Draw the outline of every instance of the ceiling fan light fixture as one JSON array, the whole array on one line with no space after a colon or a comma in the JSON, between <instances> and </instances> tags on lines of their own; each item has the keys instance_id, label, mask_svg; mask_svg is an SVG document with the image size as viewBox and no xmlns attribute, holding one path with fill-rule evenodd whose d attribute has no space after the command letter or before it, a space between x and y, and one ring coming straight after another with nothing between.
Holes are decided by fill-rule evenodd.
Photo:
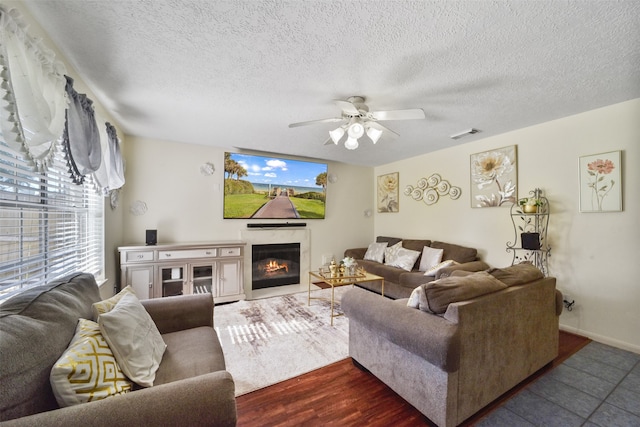
<instances>
[{"instance_id":1,"label":"ceiling fan light fixture","mask_svg":"<svg viewBox=\"0 0 640 427\"><path fill-rule=\"evenodd\" d=\"M355 139L356 140L363 136L365 131L363 124L358 121L355 121L349 125L348 131L347 131L349 138Z\"/></svg>"},{"instance_id":2,"label":"ceiling fan light fixture","mask_svg":"<svg viewBox=\"0 0 640 427\"><path fill-rule=\"evenodd\" d=\"M368 137L372 140L372 141L375 145L382 135L382 130L376 129L372 127L368 127L367 131L366 132Z\"/></svg>"},{"instance_id":3,"label":"ceiling fan light fixture","mask_svg":"<svg viewBox=\"0 0 640 427\"><path fill-rule=\"evenodd\" d=\"M337 145L345 133L345 131L342 126L329 132L330 137L333 142Z\"/></svg>"},{"instance_id":4,"label":"ceiling fan light fixture","mask_svg":"<svg viewBox=\"0 0 640 427\"><path fill-rule=\"evenodd\" d=\"M349 149L350 150L354 150L358 148L359 144L357 139L350 136L349 136L345 142L345 148Z\"/></svg>"}]
</instances>

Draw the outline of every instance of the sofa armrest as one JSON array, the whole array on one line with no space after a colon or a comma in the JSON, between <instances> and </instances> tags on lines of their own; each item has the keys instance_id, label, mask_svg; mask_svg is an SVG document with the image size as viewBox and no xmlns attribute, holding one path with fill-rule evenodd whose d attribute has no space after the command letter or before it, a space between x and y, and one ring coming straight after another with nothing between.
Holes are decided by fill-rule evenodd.
<instances>
[{"instance_id":1,"label":"sofa armrest","mask_svg":"<svg viewBox=\"0 0 640 427\"><path fill-rule=\"evenodd\" d=\"M351 289L344 294L341 301L341 306L350 322L357 322L363 326L399 346L425 359L432 364L448 372L453 372L457 370L459 365L459 341L457 324L440 317L406 306L407 299L393 301L375 294L359 289Z\"/></svg>"},{"instance_id":2,"label":"sofa armrest","mask_svg":"<svg viewBox=\"0 0 640 427\"><path fill-rule=\"evenodd\" d=\"M345 250L344 255L346 257L351 257L357 260L365 259L364 258L365 253L366 255L367 248L353 248Z\"/></svg>"},{"instance_id":3,"label":"sofa armrest","mask_svg":"<svg viewBox=\"0 0 640 427\"><path fill-rule=\"evenodd\" d=\"M226 371L218 371L212 373L135 391L101 400L68 407L7 421L2 427L43 425L52 426L77 426L110 427L114 425L147 425L151 426L168 425L235 426L237 419L234 382L230 373Z\"/></svg>"},{"instance_id":4,"label":"sofa armrest","mask_svg":"<svg viewBox=\"0 0 640 427\"><path fill-rule=\"evenodd\" d=\"M149 312L159 331L162 334L203 326L213 326L213 314L214 304L212 294L195 294L151 299L141 301L146 310Z\"/></svg>"},{"instance_id":5,"label":"sofa armrest","mask_svg":"<svg viewBox=\"0 0 640 427\"><path fill-rule=\"evenodd\" d=\"M563 295L561 291L556 289L556 295L555 293L556 299L556 315L559 316L561 315L564 307L564 299Z\"/></svg>"},{"instance_id":6,"label":"sofa armrest","mask_svg":"<svg viewBox=\"0 0 640 427\"><path fill-rule=\"evenodd\" d=\"M460 270L474 272L487 270L491 267L483 261L478 260L474 261L465 263L457 264L441 269L437 274L436 279L444 278L450 276L453 271Z\"/></svg>"}]
</instances>

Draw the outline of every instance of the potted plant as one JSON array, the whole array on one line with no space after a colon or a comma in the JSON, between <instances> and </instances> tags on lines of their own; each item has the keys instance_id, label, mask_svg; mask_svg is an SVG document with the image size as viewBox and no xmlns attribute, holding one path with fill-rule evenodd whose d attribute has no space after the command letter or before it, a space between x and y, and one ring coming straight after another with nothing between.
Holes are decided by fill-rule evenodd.
<instances>
[{"instance_id":1,"label":"potted plant","mask_svg":"<svg viewBox=\"0 0 640 427\"><path fill-rule=\"evenodd\" d=\"M521 198L518 202L522 209L524 213L536 213L539 206L542 206L542 202L541 199L534 197L529 197L527 198Z\"/></svg>"}]
</instances>

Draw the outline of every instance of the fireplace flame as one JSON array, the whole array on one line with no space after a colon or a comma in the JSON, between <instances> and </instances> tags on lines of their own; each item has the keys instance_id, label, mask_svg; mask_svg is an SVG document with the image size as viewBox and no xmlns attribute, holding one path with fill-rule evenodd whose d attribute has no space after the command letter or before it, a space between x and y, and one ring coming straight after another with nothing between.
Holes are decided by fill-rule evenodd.
<instances>
[{"instance_id":1,"label":"fireplace flame","mask_svg":"<svg viewBox=\"0 0 640 427\"><path fill-rule=\"evenodd\" d=\"M287 263L281 264L274 260L270 260L265 266L265 271L269 273L277 272L283 270L288 273L288 267Z\"/></svg>"}]
</instances>

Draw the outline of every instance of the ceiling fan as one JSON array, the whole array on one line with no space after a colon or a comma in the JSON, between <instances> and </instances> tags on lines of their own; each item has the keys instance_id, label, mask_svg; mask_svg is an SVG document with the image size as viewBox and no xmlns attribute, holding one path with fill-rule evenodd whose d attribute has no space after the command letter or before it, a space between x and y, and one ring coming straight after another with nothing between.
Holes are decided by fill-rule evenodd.
<instances>
[{"instance_id":1,"label":"ceiling fan","mask_svg":"<svg viewBox=\"0 0 640 427\"><path fill-rule=\"evenodd\" d=\"M341 117L322 119L289 124L290 128L321 123L340 122L340 126L329 132L329 137L325 143L327 145L332 143L336 145L344 141L346 149L355 150L359 145L358 140L365 135L375 144L380 138L384 132L394 138L398 137L398 134L379 123L380 121L397 120L425 119L425 113L421 108L414 109L379 111L369 111L368 106L364 103L365 98L361 96L350 96L347 101L339 100L334 100L335 104L341 109Z\"/></svg>"}]
</instances>

